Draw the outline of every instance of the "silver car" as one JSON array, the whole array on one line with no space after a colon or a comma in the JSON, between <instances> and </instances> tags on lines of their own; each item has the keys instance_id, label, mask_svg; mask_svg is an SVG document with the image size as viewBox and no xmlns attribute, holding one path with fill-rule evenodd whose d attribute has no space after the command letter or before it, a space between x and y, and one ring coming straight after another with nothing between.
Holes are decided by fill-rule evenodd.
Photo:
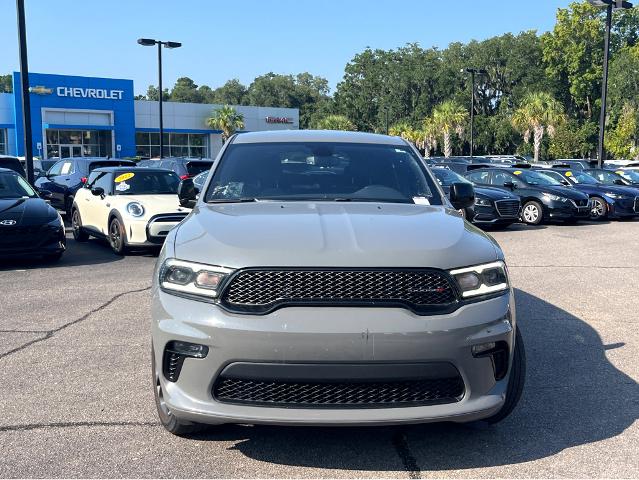
<instances>
[{"instance_id":1,"label":"silver car","mask_svg":"<svg viewBox=\"0 0 639 480\"><path fill-rule=\"evenodd\" d=\"M456 211L474 202L472 184L453 184L447 199L417 151L401 138L371 134L321 131L246 132L230 138L220 153L200 193L189 179L181 183L179 195L183 207L193 207L192 213L168 235L155 270L152 297L153 373L157 408L161 422L172 434L187 434L207 424L234 423L296 425L375 425L446 421L502 420L513 410L521 395L525 373L524 347L516 322L514 299L503 254L495 240L462 219Z\"/></svg>"}]
</instances>

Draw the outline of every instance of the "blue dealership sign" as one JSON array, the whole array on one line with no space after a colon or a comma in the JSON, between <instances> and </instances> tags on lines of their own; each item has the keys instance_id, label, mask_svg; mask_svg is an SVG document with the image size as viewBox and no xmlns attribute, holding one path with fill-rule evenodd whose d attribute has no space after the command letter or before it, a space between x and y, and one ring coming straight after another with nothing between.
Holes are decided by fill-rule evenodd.
<instances>
[{"instance_id":1,"label":"blue dealership sign","mask_svg":"<svg viewBox=\"0 0 639 480\"><path fill-rule=\"evenodd\" d=\"M112 130L113 156L135 156L135 121L133 80L30 73L29 78L34 155L38 153L38 143L43 147L43 153L46 152L46 139L44 133L46 129L71 130ZM24 155L20 73L14 72L13 85L15 104L15 116L17 155ZM120 145L120 150L116 149L116 145Z\"/></svg>"}]
</instances>

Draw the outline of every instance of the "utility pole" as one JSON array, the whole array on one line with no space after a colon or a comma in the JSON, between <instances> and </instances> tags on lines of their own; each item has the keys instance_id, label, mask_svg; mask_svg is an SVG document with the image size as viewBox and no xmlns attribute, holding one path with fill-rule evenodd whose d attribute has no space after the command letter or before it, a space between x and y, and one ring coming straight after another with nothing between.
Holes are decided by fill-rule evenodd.
<instances>
[{"instance_id":1,"label":"utility pole","mask_svg":"<svg viewBox=\"0 0 639 480\"><path fill-rule=\"evenodd\" d=\"M21 89L22 113L24 150L27 174L27 179L30 184L34 184L33 149L30 97L27 44L26 34L25 17L24 0L16 0L19 47L20 67Z\"/></svg>"}]
</instances>

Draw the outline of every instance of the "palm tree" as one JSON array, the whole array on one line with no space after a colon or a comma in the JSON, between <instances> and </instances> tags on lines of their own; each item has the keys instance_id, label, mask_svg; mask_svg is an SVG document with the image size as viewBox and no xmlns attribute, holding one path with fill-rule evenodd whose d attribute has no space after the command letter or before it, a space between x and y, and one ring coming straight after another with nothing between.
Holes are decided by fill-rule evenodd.
<instances>
[{"instance_id":1,"label":"palm tree","mask_svg":"<svg viewBox=\"0 0 639 480\"><path fill-rule=\"evenodd\" d=\"M423 139L423 135L422 131L415 128L407 122L401 122L394 125L389 129L389 134L393 136L398 136L414 144L417 148L421 149L424 148Z\"/></svg>"},{"instance_id":2,"label":"palm tree","mask_svg":"<svg viewBox=\"0 0 639 480\"><path fill-rule=\"evenodd\" d=\"M239 129L244 128L244 118L242 114L238 112L233 107L226 105L214 110L212 116L206 120L206 125L211 128L222 131L222 140L224 144L227 141L229 137L235 133Z\"/></svg>"},{"instance_id":3,"label":"palm tree","mask_svg":"<svg viewBox=\"0 0 639 480\"><path fill-rule=\"evenodd\" d=\"M468 112L461 106L452 100L448 100L434 108L432 120L434 124L433 128L443 136L444 150L444 156L449 158L452 154L452 149L451 136L454 131L459 136L463 135L464 128L468 120Z\"/></svg>"},{"instance_id":4,"label":"palm tree","mask_svg":"<svg viewBox=\"0 0 639 480\"><path fill-rule=\"evenodd\" d=\"M437 139L437 126L432 118L427 118L423 121L421 135L422 133L422 143L424 151L424 156L429 159L431 151L432 150L436 149L438 144Z\"/></svg>"},{"instance_id":5,"label":"palm tree","mask_svg":"<svg viewBox=\"0 0 639 480\"><path fill-rule=\"evenodd\" d=\"M322 118L315 123L316 129L325 130L331 130L354 131L358 129L356 127L346 116L333 114Z\"/></svg>"},{"instance_id":6,"label":"palm tree","mask_svg":"<svg viewBox=\"0 0 639 480\"><path fill-rule=\"evenodd\" d=\"M544 133L548 133L550 137L554 136L556 128L565 121L565 117L562 105L548 93L542 92L533 92L527 94L523 99L518 109L513 113L512 120L512 124L518 131L522 133L525 143L529 143L531 134L533 134L534 154L534 159L536 163L539 159L539 155Z\"/></svg>"}]
</instances>

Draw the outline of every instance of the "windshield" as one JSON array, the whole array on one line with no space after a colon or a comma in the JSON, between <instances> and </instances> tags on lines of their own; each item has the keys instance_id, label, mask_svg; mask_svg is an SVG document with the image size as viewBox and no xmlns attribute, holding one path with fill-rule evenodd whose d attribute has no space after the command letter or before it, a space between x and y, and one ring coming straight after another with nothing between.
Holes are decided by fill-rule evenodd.
<instances>
[{"instance_id":1,"label":"windshield","mask_svg":"<svg viewBox=\"0 0 639 480\"><path fill-rule=\"evenodd\" d=\"M114 182L115 186L114 191L116 195L134 195L157 194L176 194L180 181L179 177L174 172L166 171L159 171L143 172L138 171L134 172L119 172L115 174Z\"/></svg>"},{"instance_id":2,"label":"windshield","mask_svg":"<svg viewBox=\"0 0 639 480\"><path fill-rule=\"evenodd\" d=\"M514 174L516 175L529 185L552 185L554 186L561 185L561 183L553 178L541 172L521 170L522 171L515 171Z\"/></svg>"},{"instance_id":3,"label":"windshield","mask_svg":"<svg viewBox=\"0 0 639 480\"><path fill-rule=\"evenodd\" d=\"M0 199L4 199L25 198L23 197L33 198L37 197L35 192L27 182L20 176L12 174L0 174Z\"/></svg>"},{"instance_id":4,"label":"windshield","mask_svg":"<svg viewBox=\"0 0 639 480\"><path fill-rule=\"evenodd\" d=\"M585 172L594 178L599 181L605 184L610 185L614 184L619 178L615 173L609 171L601 170L594 170L590 171Z\"/></svg>"},{"instance_id":5,"label":"windshield","mask_svg":"<svg viewBox=\"0 0 639 480\"><path fill-rule=\"evenodd\" d=\"M356 143L293 142L289 143L262 143L229 145L209 185L206 196L206 202L260 200L321 201L359 201L442 204L432 179L428 174L420 158L407 146L402 146Z\"/></svg>"},{"instance_id":6,"label":"windshield","mask_svg":"<svg viewBox=\"0 0 639 480\"><path fill-rule=\"evenodd\" d=\"M577 171L569 171L565 173L565 176L569 178L573 183L578 184L585 184L596 185L600 183L600 182L591 176L587 174L580 171L576 172Z\"/></svg>"},{"instance_id":7,"label":"windshield","mask_svg":"<svg viewBox=\"0 0 639 480\"><path fill-rule=\"evenodd\" d=\"M442 168L433 168L432 171L440 185L448 187L454 183L471 183L469 180L454 172L448 169Z\"/></svg>"},{"instance_id":8,"label":"windshield","mask_svg":"<svg viewBox=\"0 0 639 480\"><path fill-rule=\"evenodd\" d=\"M635 183L639 182L639 171L631 170L620 170L615 172L617 174L634 183Z\"/></svg>"}]
</instances>

